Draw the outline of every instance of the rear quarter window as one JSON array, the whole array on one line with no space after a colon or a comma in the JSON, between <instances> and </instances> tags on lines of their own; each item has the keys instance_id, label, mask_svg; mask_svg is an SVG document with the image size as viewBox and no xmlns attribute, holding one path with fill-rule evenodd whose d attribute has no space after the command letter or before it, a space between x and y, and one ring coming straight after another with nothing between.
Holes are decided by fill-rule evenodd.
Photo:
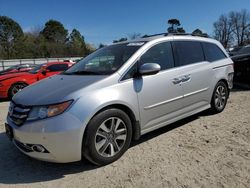
<instances>
[{"instance_id":1,"label":"rear quarter window","mask_svg":"<svg viewBox=\"0 0 250 188\"><path fill-rule=\"evenodd\" d=\"M203 42L202 44L206 60L207 61L211 62L219 60L226 58L226 56L222 50L215 44L211 43Z\"/></svg>"}]
</instances>

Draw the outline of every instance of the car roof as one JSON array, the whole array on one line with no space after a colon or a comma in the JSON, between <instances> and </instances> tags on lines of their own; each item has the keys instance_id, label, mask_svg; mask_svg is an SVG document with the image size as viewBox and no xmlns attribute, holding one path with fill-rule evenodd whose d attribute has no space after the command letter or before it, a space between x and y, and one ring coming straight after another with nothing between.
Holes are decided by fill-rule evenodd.
<instances>
[{"instance_id":1,"label":"car roof","mask_svg":"<svg viewBox=\"0 0 250 188\"><path fill-rule=\"evenodd\" d=\"M165 33L161 33L159 34L151 35L144 37L131 40L124 41L115 43L114 44L132 43L137 42L148 42L161 39L170 39L168 38L179 40L177 39L183 40L187 39L188 40L192 40L208 42L216 43L219 42L214 39L207 37L209 36L201 35L196 35L184 33L183 34L179 33L171 34Z\"/></svg>"}]
</instances>

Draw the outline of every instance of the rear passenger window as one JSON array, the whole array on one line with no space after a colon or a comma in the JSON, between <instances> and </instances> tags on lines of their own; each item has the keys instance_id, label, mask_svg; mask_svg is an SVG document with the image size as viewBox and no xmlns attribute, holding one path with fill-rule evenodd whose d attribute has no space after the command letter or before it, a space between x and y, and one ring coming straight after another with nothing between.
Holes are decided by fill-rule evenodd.
<instances>
[{"instance_id":1,"label":"rear passenger window","mask_svg":"<svg viewBox=\"0 0 250 188\"><path fill-rule=\"evenodd\" d=\"M211 43L202 43L205 55L206 60L210 62L216 61L222 59L226 58L226 56L222 50L216 45Z\"/></svg>"},{"instance_id":2,"label":"rear passenger window","mask_svg":"<svg viewBox=\"0 0 250 188\"><path fill-rule=\"evenodd\" d=\"M47 69L51 71L51 72L64 71L68 69L68 65L66 64L54 64L56 65L52 65L47 68Z\"/></svg>"},{"instance_id":3,"label":"rear passenger window","mask_svg":"<svg viewBox=\"0 0 250 188\"><path fill-rule=\"evenodd\" d=\"M174 67L174 61L172 51L171 43L169 42L162 42L164 43L157 44L149 49L148 51L141 56L140 60L140 64L149 63L156 63L160 65L161 66L161 70L169 69Z\"/></svg>"},{"instance_id":4,"label":"rear passenger window","mask_svg":"<svg viewBox=\"0 0 250 188\"><path fill-rule=\"evenodd\" d=\"M176 65L177 66L189 65L190 64L204 61L204 56L201 44L200 42L190 41L174 41L173 44L174 54Z\"/></svg>"}]
</instances>

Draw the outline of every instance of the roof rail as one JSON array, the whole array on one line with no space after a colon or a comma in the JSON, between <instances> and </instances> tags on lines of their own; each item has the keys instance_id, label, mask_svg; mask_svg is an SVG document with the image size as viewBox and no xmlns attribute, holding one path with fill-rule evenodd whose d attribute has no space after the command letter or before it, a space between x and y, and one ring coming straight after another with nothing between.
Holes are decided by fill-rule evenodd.
<instances>
[{"instance_id":1,"label":"roof rail","mask_svg":"<svg viewBox=\"0 0 250 188\"><path fill-rule=\"evenodd\" d=\"M142 36L142 38L146 38L151 37L164 35L162 36L195 36L209 38L209 35L205 34L201 34L200 36L200 34L186 33L158 33L160 34L146 35Z\"/></svg>"},{"instance_id":2,"label":"roof rail","mask_svg":"<svg viewBox=\"0 0 250 188\"><path fill-rule=\"evenodd\" d=\"M209 38L209 35L205 33L206 34L200 34L186 33L168 33L167 36L195 36Z\"/></svg>"},{"instance_id":3,"label":"roof rail","mask_svg":"<svg viewBox=\"0 0 250 188\"><path fill-rule=\"evenodd\" d=\"M168 33L158 33L160 34L147 35L142 36L141 38L146 38L151 37L158 36L162 35L167 36Z\"/></svg>"}]
</instances>

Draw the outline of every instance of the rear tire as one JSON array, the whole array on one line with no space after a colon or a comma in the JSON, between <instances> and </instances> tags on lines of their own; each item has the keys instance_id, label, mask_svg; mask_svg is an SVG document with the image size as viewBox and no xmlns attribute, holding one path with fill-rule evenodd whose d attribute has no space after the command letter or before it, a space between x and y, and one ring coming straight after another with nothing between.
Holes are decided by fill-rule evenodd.
<instances>
[{"instance_id":1,"label":"rear tire","mask_svg":"<svg viewBox=\"0 0 250 188\"><path fill-rule=\"evenodd\" d=\"M9 99L12 99L14 95L20 91L24 88L28 86L27 84L23 83L16 83L14 84L10 87L10 88L8 92L8 95Z\"/></svg>"},{"instance_id":2,"label":"rear tire","mask_svg":"<svg viewBox=\"0 0 250 188\"><path fill-rule=\"evenodd\" d=\"M108 109L104 111L100 112L100 113L93 117L87 126L83 140L83 149L82 147L84 157L88 159L91 162L97 165L105 165L113 162L120 158L125 152L129 147L131 142L132 136L132 126L131 121L128 115L122 110L113 108L114 109Z\"/></svg>"},{"instance_id":3,"label":"rear tire","mask_svg":"<svg viewBox=\"0 0 250 188\"><path fill-rule=\"evenodd\" d=\"M229 94L229 90L227 86L223 81L219 81L216 85L214 90L211 102L211 109L213 113L219 113L223 111L227 103L227 101Z\"/></svg>"}]
</instances>

